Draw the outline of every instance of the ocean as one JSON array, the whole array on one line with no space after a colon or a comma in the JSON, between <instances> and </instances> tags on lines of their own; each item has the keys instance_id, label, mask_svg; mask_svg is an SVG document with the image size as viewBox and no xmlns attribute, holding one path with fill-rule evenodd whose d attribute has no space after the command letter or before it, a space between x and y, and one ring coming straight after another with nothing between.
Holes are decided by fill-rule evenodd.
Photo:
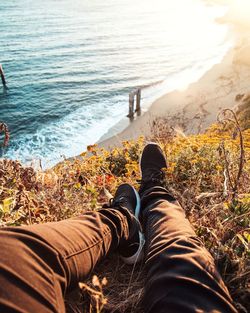
<instances>
[{"instance_id":1,"label":"ocean","mask_svg":"<svg viewBox=\"0 0 250 313\"><path fill-rule=\"evenodd\" d=\"M226 8L221 6L209 6L198 0L75 0L9 0L0 2L1 21L0 26L0 62L5 72L8 87L6 91L0 85L0 121L7 123L10 131L10 142L7 148L0 147L0 157L17 159L26 164L30 164L34 161L41 160L43 168L48 168L65 158L77 155L86 149L87 145L94 143L128 113L128 94L138 86L151 84L157 81L163 81L142 91L142 110L146 110L152 101L168 91L184 87L200 78L214 64L220 62L232 44L228 34L228 26L215 23L215 18L224 15Z\"/></svg>"}]
</instances>

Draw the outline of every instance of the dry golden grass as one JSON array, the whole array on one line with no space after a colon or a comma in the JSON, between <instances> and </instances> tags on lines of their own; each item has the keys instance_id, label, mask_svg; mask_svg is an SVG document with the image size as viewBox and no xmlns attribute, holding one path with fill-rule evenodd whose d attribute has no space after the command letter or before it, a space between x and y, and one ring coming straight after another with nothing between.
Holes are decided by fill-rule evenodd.
<instances>
[{"instance_id":1,"label":"dry golden grass","mask_svg":"<svg viewBox=\"0 0 250 313\"><path fill-rule=\"evenodd\" d=\"M223 124L212 125L204 134L186 136L176 132L168 127L164 119L159 119L153 124L151 140L158 141L167 157L168 167L166 171L167 185L183 206L198 235L212 254L239 310L243 312L250 311L250 178L250 129L246 128L242 133L244 154L242 160L242 148L238 129L233 121L227 121ZM116 148L109 152L99 148L95 145L88 147L88 152L73 160L67 160L44 172L35 172L32 168L23 167L18 161L0 160L0 222L2 227L10 225L26 225L60 220L77 215L85 210L95 210L101 206L123 181L138 187L137 181L139 178L138 159L145 143L144 137L137 140L124 142L122 148ZM142 264L135 268L122 264L118 255L112 255L96 269L97 278L81 285L81 290L67 299L67 311L82 312L141 312L140 301L142 297L144 273Z\"/></svg>"}]
</instances>

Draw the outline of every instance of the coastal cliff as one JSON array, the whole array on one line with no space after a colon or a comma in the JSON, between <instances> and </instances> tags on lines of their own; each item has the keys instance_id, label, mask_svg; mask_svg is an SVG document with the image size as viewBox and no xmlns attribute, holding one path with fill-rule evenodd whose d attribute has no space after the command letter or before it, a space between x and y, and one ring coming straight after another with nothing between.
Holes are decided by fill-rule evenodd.
<instances>
[{"instance_id":1,"label":"coastal cliff","mask_svg":"<svg viewBox=\"0 0 250 313\"><path fill-rule=\"evenodd\" d=\"M18 161L0 160L0 179L1 185L0 202L1 226L17 226L56 221L78 215L85 211L97 209L111 197L120 183L127 182L138 188L137 180L140 179L138 164L140 154L147 139L158 142L167 156L166 182L167 186L185 208L188 217L197 233L213 256L240 312L249 312L249 271L250 235L249 231L250 219L250 158L249 95L239 95L237 99L240 109L236 115L230 110L222 112L219 118L220 122L209 127L204 133L187 136L168 127L164 118L155 120L152 126L150 136L132 141L124 141L121 147L108 151L95 145L88 147L88 152L82 153L80 157L62 162L53 168L46 171L36 171L32 168L22 166ZM134 313L141 312L140 300L143 289L144 274L140 267L131 272L131 267L122 264L117 255L112 255L97 270L95 274L99 277L98 284L89 281L87 285L82 283L80 290L69 296L67 302L68 308L77 307L82 313L82 300L85 306L104 306L103 312L114 309L118 312L126 312L132 309ZM102 285L103 277L107 277L107 284Z\"/></svg>"}]
</instances>

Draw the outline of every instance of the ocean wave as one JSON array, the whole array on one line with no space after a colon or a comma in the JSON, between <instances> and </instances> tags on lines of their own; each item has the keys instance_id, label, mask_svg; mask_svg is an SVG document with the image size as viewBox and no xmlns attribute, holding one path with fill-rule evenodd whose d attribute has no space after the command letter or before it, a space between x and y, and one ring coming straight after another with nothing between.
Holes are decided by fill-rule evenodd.
<instances>
[{"instance_id":1,"label":"ocean wave","mask_svg":"<svg viewBox=\"0 0 250 313\"><path fill-rule=\"evenodd\" d=\"M61 155L68 157L76 155L83 151L87 145L95 142L122 118L128 113L128 93L136 87L158 81L163 82L143 90L143 110L147 109L152 101L167 92L177 88L182 88L191 82L196 80L215 63L219 62L231 44L227 39L227 26L214 23L214 18L219 16L224 9L220 7L206 7L200 2L192 0L183 1L179 0L174 1L157 0L139 1L135 3L131 0L126 1L126 5L112 0L108 0L104 3L100 0L83 2L79 0L70 5L66 0L50 3L50 12L45 11L47 0L32 2L28 0L23 0L22 4L15 0L11 6L4 3L0 4L2 16L0 44L1 62L5 70L9 90L5 93L0 94L0 107L1 119L8 124L11 132L10 146L2 152L2 156L28 163L35 158L41 159L44 167L49 167L62 159Z\"/></svg>"}]
</instances>

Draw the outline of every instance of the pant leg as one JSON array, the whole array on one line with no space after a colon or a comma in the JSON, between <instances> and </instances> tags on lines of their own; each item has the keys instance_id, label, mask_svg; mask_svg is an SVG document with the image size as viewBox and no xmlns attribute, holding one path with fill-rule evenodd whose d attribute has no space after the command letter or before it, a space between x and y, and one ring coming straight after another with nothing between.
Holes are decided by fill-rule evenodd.
<instances>
[{"instance_id":1,"label":"pant leg","mask_svg":"<svg viewBox=\"0 0 250 313\"><path fill-rule=\"evenodd\" d=\"M31 312L37 312L41 313L48 312L65 312L64 301L64 294L71 288L77 286L78 281L83 281L91 272L95 265L99 262L110 252L115 249L124 241L128 240L132 219L131 214L125 209L119 207L119 211L115 209L103 209L97 212L90 212L85 214L80 217L59 222L20 227L5 228L0 230L0 312L20 312L24 313Z\"/></svg>"},{"instance_id":2,"label":"pant leg","mask_svg":"<svg viewBox=\"0 0 250 313\"><path fill-rule=\"evenodd\" d=\"M222 279L215 266L213 258L196 235L189 222L185 217L184 211L171 195L168 194L166 190L160 187L155 187L146 192L142 198L143 218L143 225L146 225L145 233L147 246L146 247L146 274L147 272L144 301L145 313L186 312L237 312L233 306L231 298L227 289L222 280Z\"/></svg>"}]
</instances>

